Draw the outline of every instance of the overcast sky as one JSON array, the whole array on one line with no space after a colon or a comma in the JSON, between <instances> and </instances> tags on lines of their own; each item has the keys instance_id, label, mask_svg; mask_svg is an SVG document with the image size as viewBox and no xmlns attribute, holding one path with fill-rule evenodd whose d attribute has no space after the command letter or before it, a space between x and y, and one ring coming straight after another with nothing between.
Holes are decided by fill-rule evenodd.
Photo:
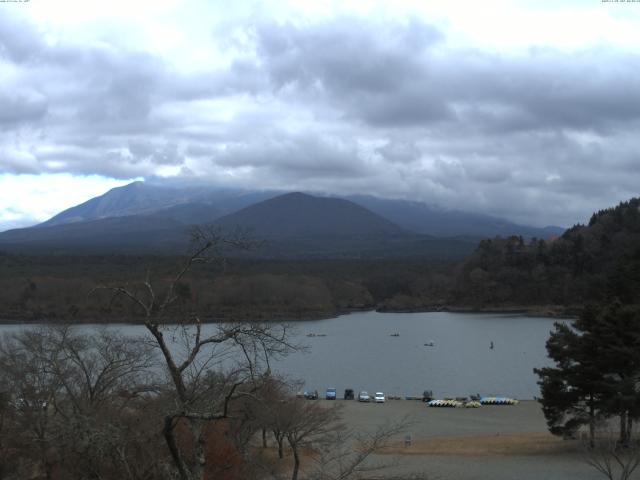
<instances>
[{"instance_id":1,"label":"overcast sky","mask_svg":"<svg viewBox=\"0 0 640 480\"><path fill-rule=\"evenodd\" d=\"M435 205L502 216L525 224L566 226L585 221L593 210L613 205L640 192L640 3L615 3L598 0L562 1L335 1L301 2L173 0L33 0L26 2L0 2L0 230L44 220L59 211L132 180L159 177L195 178L223 186L363 194L419 200Z\"/></svg>"}]
</instances>

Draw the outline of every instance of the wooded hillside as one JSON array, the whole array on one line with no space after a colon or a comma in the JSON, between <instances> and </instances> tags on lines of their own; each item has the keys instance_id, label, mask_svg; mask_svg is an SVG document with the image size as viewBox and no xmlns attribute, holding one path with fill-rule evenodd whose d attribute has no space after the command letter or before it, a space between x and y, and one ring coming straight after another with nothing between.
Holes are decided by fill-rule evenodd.
<instances>
[{"instance_id":1,"label":"wooded hillside","mask_svg":"<svg viewBox=\"0 0 640 480\"><path fill-rule=\"evenodd\" d=\"M623 301L636 303L640 297L640 199L634 198L615 207L599 211L592 216L588 225L577 225L566 231L561 237L547 241L536 239L526 242L520 237L499 238L482 241L475 252L459 268L452 300L456 303L479 305L577 305L601 300L614 290Z\"/></svg>"}]
</instances>

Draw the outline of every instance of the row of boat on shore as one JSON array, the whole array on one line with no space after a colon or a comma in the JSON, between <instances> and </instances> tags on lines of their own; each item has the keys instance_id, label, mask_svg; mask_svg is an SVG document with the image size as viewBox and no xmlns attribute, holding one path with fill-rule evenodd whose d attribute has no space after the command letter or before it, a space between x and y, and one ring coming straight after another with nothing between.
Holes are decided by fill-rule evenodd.
<instances>
[{"instance_id":1,"label":"row of boat on shore","mask_svg":"<svg viewBox=\"0 0 640 480\"><path fill-rule=\"evenodd\" d=\"M427 406L434 407L465 408L478 408L483 405L516 405L520 402L515 399L507 397L483 397L479 399L481 400L443 399L444 400L436 399L427 402Z\"/></svg>"}]
</instances>

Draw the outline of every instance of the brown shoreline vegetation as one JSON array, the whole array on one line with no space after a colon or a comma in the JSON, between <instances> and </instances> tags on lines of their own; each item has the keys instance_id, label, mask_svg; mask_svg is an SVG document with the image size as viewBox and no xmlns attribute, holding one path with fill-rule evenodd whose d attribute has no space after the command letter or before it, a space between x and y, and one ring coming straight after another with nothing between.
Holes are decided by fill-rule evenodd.
<instances>
[{"instance_id":1,"label":"brown shoreline vegetation","mask_svg":"<svg viewBox=\"0 0 640 480\"><path fill-rule=\"evenodd\" d=\"M444 311L467 313L508 313L563 318L576 316L580 305L510 303L457 301L454 294L453 265L423 265L419 262L394 264L367 261L339 263L329 262L264 262L257 264L230 261L225 270L203 269L181 284L181 298L176 313L197 312L204 322L247 321L296 321L332 318L345 313L371 311L405 313ZM167 260L150 257L118 257L111 266L101 257L35 258L0 254L0 323L140 323L144 320L135 306L119 300L113 302L104 295L87 295L95 286L121 280L134 284L149 271L159 279L156 284L163 285Z\"/></svg>"},{"instance_id":2,"label":"brown shoreline vegetation","mask_svg":"<svg viewBox=\"0 0 640 480\"><path fill-rule=\"evenodd\" d=\"M523 308L504 308L490 307L484 308L449 306L415 309L408 309L370 308L342 310L329 313L321 312L303 312L297 315L275 311L270 317L250 311L237 311L231 310L220 316L203 318L203 324L213 324L234 321L259 321L292 323L336 318L340 316L355 313L375 312L384 313L422 313L439 312L481 314L500 314L562 319L572 319L576 318L579 307L566 308L561 306L539 306ZM143 318L134 316L123 317L115 321L110 318L96 317L87 317L79 319L72 316L52 317L34 315L28 311L18 316L6 316L0 317L0 325L30 324L53 323L87 325L100 323L143 324Z\"/></svg>"}]
</instances>

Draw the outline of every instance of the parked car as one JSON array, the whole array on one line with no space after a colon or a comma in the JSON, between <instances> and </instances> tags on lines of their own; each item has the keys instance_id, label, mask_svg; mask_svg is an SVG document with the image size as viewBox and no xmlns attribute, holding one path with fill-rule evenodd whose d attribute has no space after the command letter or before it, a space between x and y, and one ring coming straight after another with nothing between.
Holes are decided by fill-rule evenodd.
<instances>
[{"instance_id":1,"label":"parked car","mask_svg":"<svg viewBox=\"0 0 640 480\"><path fill-rule=\"evenodd\" d=\"M336 398L336 389L334 388L328 388L326 391L326 397L325 395L326 400L335 400Z\"/></svg>"},{"instance_id":2,"label":"parked car","mask_svg":"<svg viewBox=\"0 0 640 480\"><path fill-rule=\"evenodd\" d=\"M344 395L344 399L347 400L353 400L355 395L354 394L354 390L352 389L345 389Z\"/></svg>"},{"instance_id":3,"label":"parked car","mask_svg":"<svg viewBox=\"0 0 640 480\"><path fill-rule=\"evenodd\" d=\"M312 400L317 400L319 396L317 389L313 391L305 391L304 394L304 398Z\"/></svg>"},{"instance_id":4,"label":"parked car","mask_svg":"<svg viewBox=\"0 0 640 480\"><path fill-rule=\"evenodd\" d=\"M385 403L385 396L383 392L376 392L374 396L374 402L377 403Z\"/></svg>"},{"instance_id":5,"label":"parked car","mask_svg":"<svg viewBox=\"0 0 640 480\"><path fill-rule=\"evenodd\" d=\"M368 392L364 391L361 391L358 396L358 401L361 402L369 402L370 400L370 398Z\"/></svg>"}]
</instances>

